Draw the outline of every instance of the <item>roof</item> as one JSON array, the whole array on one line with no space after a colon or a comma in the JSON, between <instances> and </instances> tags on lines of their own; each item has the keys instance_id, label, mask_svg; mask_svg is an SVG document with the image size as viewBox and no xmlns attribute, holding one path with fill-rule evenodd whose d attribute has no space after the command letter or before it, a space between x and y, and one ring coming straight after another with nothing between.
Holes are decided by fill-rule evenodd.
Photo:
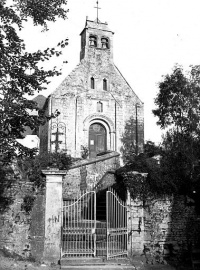
<instances>
[{"instance_id":1,"label":"roof","mask_svg":"<svg viewBox=\"0 0 200 270\"><path fill-rule=\"evenodd\" d=\"M42 95L40 95L36 96L34 99L33 97L33 101L34 101L38 104L38 108L41 109L42 109L45 103L46 99L46 97Z\"/></svg>"},{"instance_id":2,"label":"roof","mask_svg":"<svg viewBox=\"0 0 200 270\"><path fill-rule=\"evenodd\" d=\"M36 102L38 106L38 109L43 109L45 102L47 98L46 97L42 95L39 95L34 98L32 100ZM25 130L22 135L24 136L31 135L35 135L37 133L35 129L33 131L30 127L27 126L26 125ZM29 113L33 115L36 114L38 113L36 112L38 111L34 110Z\"/></svg>"},{"instance_id":3,"label":"roof","mask_svg":"<svg viewBox=\"0 0 200 270\"><path fill-rule=\"evenodd\" d=\"M95 21L88 20L86 17L86 22L85 27L81 33L79 34L81 35L85 29L91 28L94 29L98 29L104 31L110 32L114 34L115 33L108 28L108 24L107 22L103 23L98 19L94 20Z\"/></svg>"}]
</instances>

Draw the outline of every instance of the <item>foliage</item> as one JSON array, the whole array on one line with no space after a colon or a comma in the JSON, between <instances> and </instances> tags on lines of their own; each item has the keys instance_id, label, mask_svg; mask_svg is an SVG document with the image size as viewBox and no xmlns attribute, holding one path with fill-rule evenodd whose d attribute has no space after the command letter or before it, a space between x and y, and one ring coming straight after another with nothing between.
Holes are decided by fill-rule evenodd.
<instances>
[{"instance_id":1,"label":"foliage","mask_svg":"<svg viewBox=\"0 0 200 270\"><path fill-rule=\"evenodd\" d=\"M154 157L154 156L162 154L162 149L161 145L156 145L154 142L150 141L146 141L144 145L144 153L148 159L149 158Z\"/></svg>"},{"instance_id":2,"label":"foliage","mask_svg":"<svg viewBox=\"0 0 200 270\"><path fill-rule=\"evenodd\" d=\"M121 168L116 171L116 179L118 192L123 191L127 189L129 190L132 198L139 198L145 201L149 196L156 196L160 194L166 194L168 191L170 194L169 188L165 189L167 184L161 180L161 171L160 166L156 160L151 157L155 154L161 154L162 150L159 146L156 146L152 141L148 141L144 145L144 153L139 154L138 156L134 156L125 166Z\"/></svg>"},{"instance_id":3,"label":"foliage","mask_svg":"<svg viewBox=\"0 0 200 270\"><path fill-rule=\"evenodd\" d=\"M28 19L32 19L34 25L40 25L47 30L47 22L54 21L58 18L66 19L67 10L63 7L67 4L66 0L14 0L8 1L0 0L0 75L1 79L0 86L0 146L1 144L0 153L1 162L8 163L17 155L18 151L24 152L28 152L28 149L23 149L19 148L19 144L14 140L17 138L22 138L26 125L32 129L44 123L47 119L42 112L38 112L38 115L31 115L30 112L34 110L38 111L37 104L29 98L36 93L45 89L51 77L60 75L62 72L55 67L51 70L46 70L42 67L42 63L49 60L52 56L61 56L61 49L67 45L67 39L59 43L56 48L48 48L43 51L38 51L31 53L27 51L24 42L20 37L20 32Z\"/></svg>"},{"instance_id":4,"label":"foliage","mask_svg":"<svg viewBox=\"0 0 200 270\"><path fill-rule=\"evenodd\" d=\"M155 103L157 107L153 112L155 116L159 119L157 123L162 127L160 128L174 127L177 131L181 133L190 134L194 137L199 135L199 123L200 101L200 66L191 66L191 70L184 74L182 67L176 65L172 74L164 76L163 81L159 83L159 92L155 100Z\"/></svg>"},{"instance_id":5,"label":"foliage","mask_svg":"<svg viewBox=\"0 0 200 270\"><path fill-rule=\"evenodd\" d=\"M21 209L25 211L27 214L31 212L32 209L34 204L35 198L33 195L26 195L23 200L23 203L21 205Z\"/></svg>"},{"instance_id":6,"label":"foliage","mask_svg":"<svg viewBox=\"0 0 200 270\"><path fill-rule=\"evenodd\" d=\"M1 162L0 165L0 182L1 180L0 189L0 213L3 210L7 209L7 208L12 202L13 201L12 198L5 195L5 190L8 190L10 188L12 181L9 181L12 179L13 173L10 167L6 166L2 166Z\"/></svg>"},{"instance_id":7,"label":"foliage","mask_svg":"<svg viewBox=\"0 0 200 270\"><path fill-rule=\"evenodd\" d=\"M122 145L123 145L121 149L123 160L125 163L127 162L136 155L136 148L135 127L135 120L134 118L130 118L125 124L124 133L121 140L122 140Z\"/></svg>"},{"instance_id":8,"label":"foliage","mask_svg":"<svg viewBox=\"0 0 200 270\"><path fill-rule=\"evenodd\" d=\"M164 149L161 166L162 168L164 181L171 182L174 192L191 196L196 200L197 207L200 203L199 197L200 191L200 150L200 101L200 66L191 66L190 70L184 73L182 67L176 66L171 75L164 76L163 81L159 83L159 92L155 100L157 108L153 111L154 115L158 117L158 125L164 129L169 128L163 139L163 149Z\"/></svg>"},{"instance_id":9,"label":"foliage","mask_svg":"<svg viewBox=\"0 0 200 270\"><path fill-rule=\"evenodd\" d=\"M23 173L25 174L29 181L33 182L36 188L40 187L44 187L45 179L42 173L42 170L51 167L61 170L68 170L71 164L72 164L72 157L63 152L60 153L54 153L42 154L38 155L33 158L28 157L23 160L19 159L18 163Z\"/></svg>"},{"instance_id":10,"label":"foliage","mask_svg":"<svg viewBox=\"0 0 200 270\"><path fill-rule=\"evenodd\" d=\"M122 146L120 150L122 154L122 156L124 163L131 162L129 161L134 160L134 158L137 154L142 152L143 150L143 125L137 118L137 122L136 120L136 116L134 117L130 117L126 122L123 135L121 139L122 143ZM138 106L138 108L137 111L139 108Z\"/></svg>"},{"instance_id":11,"label":"foliage","mask_svg":"<svg viewBox=\"0 0 200 270\"><path fill-rule=\"evenodd\" d=\"M87 159L87 158L89 155L89 150L87 146L83 146L82 144L81 149L81 156L83 159Z\"/></svg>"},{"instance_id":12,"label":"foliage","mask_svg":"<svg viewBox=\"0 0 200 270\"><path fill-rule=\"evenodd\" d=\"M64 170L68 170L72 162L72 157L64 153L51 153L47 154L41 154L31 157L29 156L21 158L21 157L16 160L15 164L10 165L0 164L0 174L1 178L0 193L0 212L6 210L9 205L13 203L13 195L12 186L20 183L17 181L32 182L33 184L33 192L30 196L26 195L22 204L22 210L24 210L28 213L30 212L34 203L35 196L38 192L42 192L45 185L45 177L42 173L42 170L51 167L58 169Z\"/></svg>"}]
</instances>

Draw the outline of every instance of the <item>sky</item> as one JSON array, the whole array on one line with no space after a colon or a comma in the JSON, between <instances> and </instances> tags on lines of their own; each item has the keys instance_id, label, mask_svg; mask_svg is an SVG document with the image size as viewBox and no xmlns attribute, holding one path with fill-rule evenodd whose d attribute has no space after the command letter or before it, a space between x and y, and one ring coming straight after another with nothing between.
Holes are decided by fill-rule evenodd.
<instances>
[{"instance_id":1,"label":"sky","mask_svg":"<svg viewBox=\"0 0 200 270\"><path fill-rule=\"evenodd\" d=\"M199 17L200 4L200 0L99 0L99 18L101 22L107 22L109 27L114 33L113 47L115 64L144 104L145 134L145 140L149 140L159 143L161 140L162 132L156 124L157 119L153 116L152 111L155 107L154 100L159 90L157 85L163 78L162 76L171 73L176 62L188 70L189 65L196 65L200 64L200 15ZM54 78L43 95L47 96L53 92L63 80L76 66L80 60L80 34L85 25L86 15L91 20L95 20L97 16L96 4L96 0L68 0L68 7L69 11L67 20L58 20L57 22L49 24L49 31L41 32L41 27L33 27L29 20L21 34L26 44L27 50L34 51L38 49L44 49L48 47L53 47L61 40L69 37L69 45L64 49L62 57L58 59L53 59L48 65L48 69L55 65L63 69L61 76ZM63 61L68 61L68 64L63 64Z\"/></svg>"}]
</instances>

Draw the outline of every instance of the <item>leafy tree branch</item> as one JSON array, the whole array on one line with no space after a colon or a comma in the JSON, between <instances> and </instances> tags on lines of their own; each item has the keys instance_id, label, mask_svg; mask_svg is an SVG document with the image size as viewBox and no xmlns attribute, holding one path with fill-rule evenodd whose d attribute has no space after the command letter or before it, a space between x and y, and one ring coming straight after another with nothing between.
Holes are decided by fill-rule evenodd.
<instances>
[{"instance_id":1,"label":"leafy tree branch","mask_svg":"<svg viewBox=\"0 0 200 270\"><path fill-rule=\"evenodd\" d=\"M15 140L17 138L22 138L26 126L33 129L48 120L45 115L40 111L37 115L29 113L34 110L38 111L37 105L34 101L30 100L30 96L32 96L37 92L46 89L51 77L60 75L62 71L55 67L49 70L45 70L42 66L42 62L49 61L53 56L58 57L62 54L62 50L68 43L68 38L60 42L53 48L48 48L43 51L39 50L35 52L31 53L27 51L24 42L20 37L20 33L26 21L31 18L34 25L42 25L46 31L48 22L55 21L59 18L66 19L68 10L66 8L67 0L15 0L9 1L9 5L5 0L0 1L0 91L0 154L1 162L9 163L17 154L19 147Z\"/></svg>"}]
</instances>

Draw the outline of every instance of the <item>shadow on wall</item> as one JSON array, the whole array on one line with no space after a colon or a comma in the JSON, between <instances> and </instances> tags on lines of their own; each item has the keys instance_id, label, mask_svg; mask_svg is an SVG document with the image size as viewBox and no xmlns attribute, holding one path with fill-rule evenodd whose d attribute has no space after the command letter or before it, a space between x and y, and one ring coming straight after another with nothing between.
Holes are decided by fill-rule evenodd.
<instances>
[{"instance_id":1,"label":"shadow on wall","mask_svg":"<svg viewBox=\"0 0 200 270\"><path fill-rule=\"evenodd\" d=\"M13 172L11 168L9 167L5 168L1 166L0 169L0 214L2 214L7 211L8 207L13 203L13 197L8 194L13 182Z\"/></svg>"},{"instance_id":2,"label":"shadow on wall","mask_svg":"<svg viewBox=\"0 0 200 270\"><path fill-rule=\"evenodd\" d=\"M139 153L143 152L144 136L144 131L143 122L139 121L139 120L132 117L130 117L130 119L126 121L124 132L121 139L123 145L120 150L120 151L122 154L123 159L124 163L131 160L131 157L134 158L134 156L139 154Z\"/></svg>"}]
</instances>

